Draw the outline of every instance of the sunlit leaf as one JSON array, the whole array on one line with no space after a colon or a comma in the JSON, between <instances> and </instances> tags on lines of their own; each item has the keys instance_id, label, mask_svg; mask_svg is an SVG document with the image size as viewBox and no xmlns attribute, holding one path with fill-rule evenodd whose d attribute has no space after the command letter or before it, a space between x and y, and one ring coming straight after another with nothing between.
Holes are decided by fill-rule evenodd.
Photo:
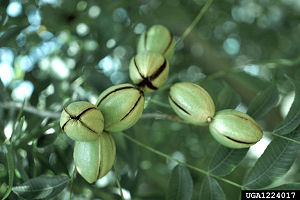
<instances>
[{"instance_id":1,"label":"sunlit leaf","mask_svg":"<svg viewBox=\"0 0 300 200\"><path fill-rule=\"evenodd\" d=\"M178 165L173 169L172 174L169 183L167 193L167 200L190 200L192 196L193 188L193 182L190 174L188 169L182 166Z\"/></svg>"},{"instance_id":2,"label":"sunlit leaf","mask_svg":"<svg viewBox=\"0 0 300 200\"><path fill-rule=\"evenodd\" d=\"M247 154L249 148L240 149L236 149L228 148L220 144L210 163L209 168L209 172L216 175L221 176L225 176L229 174L234 170Z\"/></svg>"},{"instance_id":3,"label":"sunlit leaf","mask_svg":"<svg viewBox=\"0 0 300 200\"><path fill-rule=\"evenodd\" d=\"M2 200L6 199L9 195L12 189L13 184L14 180L14 176L15 166L13 155L13 149L11 143L7 141L6 143L7 153L6 157L8 168L8 176L9 174L8 180L9 180L8 184L8 188L6 192L2 198Z\"/></svg>"},{"instance_id":4,"label":"sunlit leaf","mask_svg":"<svg viewBox=\"0 0 300 200\"><path fill-rule=\"evenodd\" d=\"M263 188L269 185L275 181L283 175L289 170L297 156L300 149L300 144L296 143L292 141L279 138L275 138L268 146L262 155L257 161L254 166L250 171L244 182L244 186L248 188L253 189ZM295 140L300 141L300 126L295 131L287 136Z\"/></svg>"},{"instance_id":5,"label":"sunlit leaf","mask_svg":"<svg viewBox=\"0 0 300 200\"><path fill-rule=\"evenodd\" d=\"M248 109L247 114L249 115L255 119L259 119L267 113L278 103L279 97L278 90L276 86L276 84L271 84L271 85L257 95L251 102Z\"/></svg>"},{"instance_id":6,"label":"sunlit leaf","mask_svg":"<svg viewBox=\"0 0 300 200\"><path fill-rule=\"evenodd\" d=\"M283 121L278 125L274 131L275 132L282 135L287 134L293 131L300 123L300 82L294 80L290 78L289 79L292 84L293 84L295 91L295 95L293 103L287 115Z\"/></svg>"},{"instance_id":7,"label":"sunlit leaf","mask_svg":"<svg viewBox=\"0 0 300 200\"><path fill-rule=\"evenodd\" d=\"M223 190L220 186L218 182L218 181L211 177L207 176L203 181L201 187L199 195L198 200L224 200L226 199L225 194Z\"/></svg>"},{"instance_id":8,"label":"sunlit leaf","mask_svg":"<svg viewBox=\"0 0 300 200\"><path fill-rule=\"evenodd\" d=\"M49 199L54 197L58 195L67 185L70 179L66 176L39 176L41 177L34 178L29 180L18 186L13 187L13 192L23 199Z\"/></svg>"}]
</instances>

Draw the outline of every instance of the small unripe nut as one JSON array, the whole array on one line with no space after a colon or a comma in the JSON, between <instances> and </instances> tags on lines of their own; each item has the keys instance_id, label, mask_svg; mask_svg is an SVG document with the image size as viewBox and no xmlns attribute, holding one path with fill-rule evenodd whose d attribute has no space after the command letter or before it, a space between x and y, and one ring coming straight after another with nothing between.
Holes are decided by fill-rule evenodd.
<instances>
[{"instance_id":1,"label":"small unripe nut","mask_svg":"<svg viewBox=\"0 0 300 200\"><path fill-rule=\"evenodd\" d=\"M89 141L94 140L102 133L104 126L104 119L102 114L100 110L94 105L88 102L82 101L74 102L70 104L62 110L60 121L60 125L63 131L71 138L77 141Z\"/></svg>"},{"instance_id":2,"label":"small unripe nut","mask_svg":"<svg viewBox=\"0 0 300 200\"><path fill-rule=\"evenodd\" d=\"M245 148L250 146L254 144L259 141L262 137L262 131L258 124L248 115L239 111L234 110L230 109L228 109L217 112L211 123L209 124L209 128L210 132L215 139L221 144L230 148Z\"/></svg>"},{"instance_id":3,"label":"small unripe nut","mask_svg":"<svg viewBox=\"0 0 300 200\"><path fill-rule=\"evenodd\" d=\"M121 84L110 87L101 93L97 101L96 105L101 111L104 117L105 122L104 126L104 130L113 132L120 131L127 129L134 125L138 121L142 114L144 107L144 93L130 84Z\"/></svg>"},{"instance_id":4,"label":"small unripe nut","mask_svg":"<svg viewBox=\"0 0 300 200\"><path fill-rule=\"evenodd\" d=\"M149 51L158 53L162 55L163 55L169 62L172 57L174 52L175 44L173 37L169 30L165 27L161 25L154 25L151 27L145 32L141 35L139 41L138 40L137 52L140 53L145 52L149 52Z\"/></svg>"},{"instance_id":5,"label":"small unripe nut","mask_svg":"<svg viewBox=\"0 0 300 200\"><path fill-rule=\"evenodd\" d=\"M136 85L142 89L147 92L151 92L158 89L158 88L164 84L168 77L169 67L168 61L160 54L152 52L145 52L147 53L142 53L138 54L131 59L129 67L129 72L130 78Z\"/></svg>"},{"instance_id":6,"label":"small unripe nut","mask_svg":"<svg viewBox=\"0 0 300 200\"><path fill-rule=\"evenodd\" d=\"M178 116L190 123L197 125L204 126L208 124L211 120L215 113L215 108L214 103L212 99L205 89L204 89L198 85L192 83L186 82L181 82L175 84L171 86L169 94L169 101L171 106Z\"/></svg>"},{"instance_id":7,"label":"small unripe nut","mask_svg":"<svg viewBox=\"0 0 300 200\"><path fill-rule=\"evenodd\" d=\"M96 140L88 142L76 142L74 147L74 151L73 155L76 168L79 173L84 179L90 183L92 183L104 176L109 172L113 165L115 160L116 153L116 149L114 140L111 135L107 132L103 132Z\"/></svg>"}]
</instances>

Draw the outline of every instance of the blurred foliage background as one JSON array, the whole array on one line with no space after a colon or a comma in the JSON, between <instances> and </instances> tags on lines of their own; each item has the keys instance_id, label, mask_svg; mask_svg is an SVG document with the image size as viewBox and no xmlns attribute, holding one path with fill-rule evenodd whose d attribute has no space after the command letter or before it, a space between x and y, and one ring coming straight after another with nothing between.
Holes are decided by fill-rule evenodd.
<instances>
[{"instance_id":1,"label":"blurred foliage background","mask_svg":"<svg viewBox=\"0 0 300 200\"><path fill-rule=\"evenodd\" d=\"M95 103L100 92L112 85L130 82L128 72L129 61L135 55L138 36L153 24L161 24L168 27L177 41L205 4L205 0L129 0L76 1L66 0L1 0L0 5L0 171L0 196L4 195L8 187L8 173L7 149L4 143L6 138L10 138L15 166L14 186L41 175L71 175L73 166L73 142L61 130L58 123L59 114L64 106L73 101L84 100ZM215 0L204 16L185 40L177 45L174 56L170 64L170 74L166 85L180 81L189 81L197 83L206 89L214 99L217 109L234 108L246 112L249 105L255 96L275 82L279 92L279 103L266 114L257 119L264 131L272 131L286 115L294 97L294 88L285 75L300 81L300 20L300 0ZM175 120L173 111L167 106L168 90L160 90L147 96L147 104L143 116L135 126L124 132L137 140L177 159L202 169L207 170L216 150L219 146L209 133L207 127L192 126ZM177 163L158 156L132 143L119 133L113 133L117 147L117 157L115 166L122 186L125 199L165 199L172 170ZM120 199L119 190L116 185L114 176L112 172L94 184L87 184L78 173L73 183L73 199ZM225 178L241 184L246 174L263 152L274 136L266 133L264 138L250 150L236 169ZM285 175L280 177L275 185L291 182L300 182L300 159L296 157L291 169ZM205 175L193 170L189 170L194 184L192 199L200 199L201 185L205 179ZM217 181L228 199L238 199L241 189L223 181ZM66 187L56 199L68 199L70 187ZM19 199L13 191L7 199ZM25 102L23 113L18 115L22 102Z\"/></svg>"}]
</instances>

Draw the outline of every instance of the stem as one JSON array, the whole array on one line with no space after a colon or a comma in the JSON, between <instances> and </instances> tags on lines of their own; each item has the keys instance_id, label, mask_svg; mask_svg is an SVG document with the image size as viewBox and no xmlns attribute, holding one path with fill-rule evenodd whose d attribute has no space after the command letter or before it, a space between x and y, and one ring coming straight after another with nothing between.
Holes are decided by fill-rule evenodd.
<instances>
[{"instance_id":1,"label":"stem","mask_svg":"<svg viewBox=\"0 0 300 200\"><path fill-rule=\"evenodd\" d=\"M75 164L74 164L72 172L72 174L70 182L70 193L69 200L73 199L72 198L73 183L75 178L76 170Z\"/></svg>"},{"instance_id":2,"label":"stem","mask_svg":"<svg viewBox=\"0 0 300 200\"><path fill-rule=\"evenodd\" d=\"M207 0L207 1L200 11L199 12L195 19L193 21L189 26L184 32L181 37L176 43L175 46L176 46L187 37L194 28L198 22L199 22L202 17L206 12L210 6L212 4L213 0Z\"/></svg>"},{"instance_id":3,"label":"stem","mask_svg":"<svg viewBox=\"0 0 300 200\"><path fill-rule=\"evenodd\" d=\"M160 92L170 88L172 84L171 82L170 84L166 84L164 85L160 88L159 89L158 91Z\"/></svg>"},{"instance_id":4,"label":"stem","mask_svg":"<svg viewBox=\"0 0 300 200\"><path fill-rule=\"evenodd\" d=\"M232 72L237 72L242 71L242 68L238 67L231 67L233 68L224 69L226 70L219 71L210 75L209 75L203 79L200 80L202 81L213 80L219 78L220 78L227 75L228 74Z\"/></svg>"},{"instance_id":5,"label":"stem","mask_svg":"<svg viewBox=\"0 0 300 200\"><path fill-rule=\"evenodd\" d=\"M121 185L119 180L118 177L115 166L113 166L113 173L114 173L117 185L120 191L121 199L124 200L124 198Z\"/></svg>"},{"instance_id":6,"label":"stem","mask_svg":"<svg viewBox=\"0 0 300 200\"><path fill-rule=\"evenodd\" d=\"M176 159L168 155L142 143L129 136L125 133L121 132L124 136L132 142L142 147L147 150L152 152L160 156L178 163L182 165L183 166L187 167L203 174L210 176L227 183L242 189L243 187L243 186L239 184L229 180L212 174L200 168L198 168L194 166Z\"/></svg>"},{"instance_id":7,"label":"stem","mask_svg":"<svg viewBox=\"0 0 300 200\"><path fill-rule=\"evenodd\" d=\"M242 71L245 66L253 64L258 66L259 67L265 67L275 69L273 68L291 67L296 65L300 63L300 56L296 58L291 60L287 59L279 59L271 61L264 61L254 62L247 64L246 64L239 66L228 68L221 71L219 71L209 75L205 78L200 80L201 81L207 80L211 80L223 77L230 73L233 73Z\"/></svg>"},{"instance_id":8,"label":"stem","mask_svg":"<svg viewBox=\"0 0 300 200\"><path fill-rule=\"evenodd\" d=\"M142 115L141 118L144 119L152 118L157 119L163 119L173 121L184 123L188 123L186 122L182 119L175 115L169 115L161 113L146 113Z\"/></svg>"},{"instance_id":9,"label":"stem","mask_svg":"<svg viewBox=\"0 0 300 200\"><path fill-rule=\"evenodd\" d=\"M147 119L147 118L164 119L172 121L174 121L196 126L197 125L191 124L183 120L175 115L172 115L160 113L144 113L141 118ZM291 138L281 135L278 134L274 132L266 132L265 130L265 132L281 138L287 140L300 144L300 141L295 140Z\"/></svg>"},{"instance_id":10,"label":"stem","mask_svg":"<svg viewBox=\"0 0 300 200\"><path fill-rule=\"evenodd\" d=\"M252 64L260 65L264 67L271 68L287 67L291 67L296 65L300 63L300 56L293 59L284 59L286 58L273 60L265 61L261 61L253 62Z\"/></svg>"},{"instance_id":11,"label":"stem","mask_svg":"<svg viewBox=\"0 0 300 200\"><path fill-rule=\"evenodd\" d=\"M156 100L152 98L150 99L150 103L152 103L158 105L162 107L169 108L170 110L171 106L168 104L166 104Z\"/></svg>"}]
</instances>

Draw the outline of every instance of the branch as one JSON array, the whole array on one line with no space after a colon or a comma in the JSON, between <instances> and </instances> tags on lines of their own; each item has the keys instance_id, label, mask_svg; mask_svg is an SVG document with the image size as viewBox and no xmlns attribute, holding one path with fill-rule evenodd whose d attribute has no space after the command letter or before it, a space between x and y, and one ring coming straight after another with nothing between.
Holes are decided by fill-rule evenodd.
<instances>
[{"instance_id":1,"label":"branch","mask_svg":"<svg viewBox=\"0 0 300 200\"><path fill-rule=\"evenodd\" d=\"M28 105L24 105L24 111L30 113L31 113L38 116L43 117L55 119L59 119L60 117L60 113L44 110L38 109L32 106ZM10 108L21 109L22 107L22 103L18 102L5 102L1 104L0 103L0 107L7 108L7 109Z\"/></svg>"},{"instance_id":2,"label":"branch","mask_svg":"<svg viewBox=\"0 0 300 200\"><path fill-rule=\"evenodd\" d=\"M184 32L181 37L176 43L175 45L177 46L177 45L187 37L194 28L196 25L200 20L206 12L210 6L212 4L213 0L207 0L206 4L205 4L199 12L195 19L193 21L189 26Z\"/></svg>"},{"instance_id":3,"label":"branch","mask_svg":"<svg viewBox=\"0 0 300 200\"><path fill-rule=\"evenodd\" d=\"M119 132L125 137L129 140L137 145L142 147L155 154L160 156L178 163L179 164L186 167L201 173L215 178L222 181L232 185L239 188L243 189L243 186L239 184L225 178L220 177L210 173L202 169L181 161L168 155L149 146L143 143L142 143L135 139L129 136L125 133L123 132Z\"/></svg>"},{"instance_id":4,"label":"branch","mask_svg":"<svg viewBox=\"0 0 300 200\"><path fill-rule=\"evenodd\" d=\"M123 193L122 189L118 176L118 174L117 174L115 166L113 165L112 171L113 171L116 181L118 187L120 191L120 195L122 200L124 200L125 199Z\"/></svg>"},{"instance_id":5,"label":"branch","mask_svg":"<svg viewBox=\"0 0 300 200\"><path fill-rule=\"evenodd\" d=\"M268 68L272 69L279 68L288 67L292 67L298 65L300 62L300 56L296 58L291 60L287 59L279 59L267 61L254 62L247 64L230 68L225 69L211 74L206 77L206 78L199 80L200 81L217 79L225 76L231 73L240 72L247 66L252 64L256 65L261 68L265 67Z\"/></svg>"},{"instance_id":6,"label":"branch","mask_svg":"<svg viewBox=\"0 0 300 200\"><path fill-rule=\"evenodd\" d=\"M149 119L164 120L168 120L183 123L191 125L194 125L185 121L176 115L167 114L161 113L146 113L141 116L141 119ZM45 117L55 119L59 119L60 117L60 113L56 112L38 109L32 106L28 105L24 105L24 111L27 112L28 112L41 117ZM0 103L0 107L7 108L12 108L21 109L22 107L22 103L18 102L5 102L1 104ZM274 132L265 132L271 134L277 137L279 137L286 140L292 141L299 144L300 142L298 141L285 136L280 135Z\"/></svg>"}]
</instances>

